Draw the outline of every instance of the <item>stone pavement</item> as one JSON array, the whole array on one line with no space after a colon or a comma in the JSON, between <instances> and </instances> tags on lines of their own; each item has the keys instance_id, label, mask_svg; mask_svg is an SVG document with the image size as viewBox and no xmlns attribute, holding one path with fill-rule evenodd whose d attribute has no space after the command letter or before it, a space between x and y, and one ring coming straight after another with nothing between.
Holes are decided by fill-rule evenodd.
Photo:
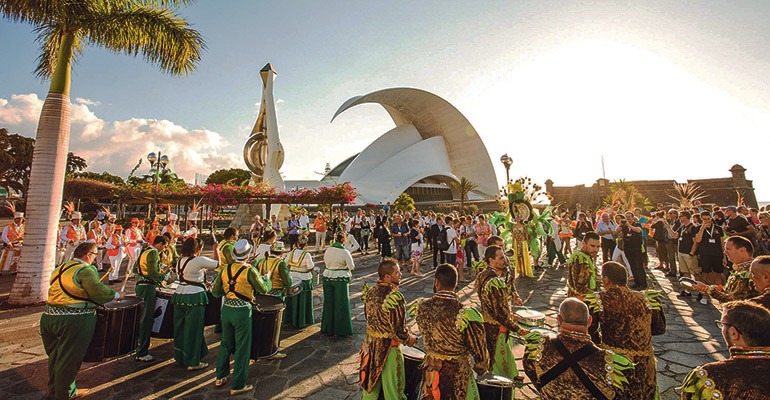
<instances>
[{"instance_id":1,"label":"stone pavement","mask_svg":"<svg viewBox=\"0 0 770 400\"><path fill-rule=\"evenodd\" d=\"M335 338L320 334L319 323L299 331L284 324L281 345L288 357L279 361L259 361L250 367L249 381L257 389L237 398L274 399L352 399L361 397L357 383L358 353L364 336L365 326L360 290L363 283L373 284L376 280L377 256L355 256L357 267L351 287L351 297L355 335L350 338ZM136 362L130 355L100 363L84 363L78 377L79 387L93 388L89 399L215 399L227 397L227 390L214 388L215 372L214 364L219 345L219 335L213 332L213 327L207 327L205 332L210 353L204 360L211 364L206 370L190 372L173 365L171 341L153 339L151 352L159 361L147 364ZM664 305L668 322L668 333L653 338L658 359L658 381L663 400L680 398L674 389L691 368L704 363L724 358L727 352L719 330L712 321L720 316L714 305L702 306L690 298L685 301L677 298L671 279L654 270L652 288L660 289L665 295ZM46 358L40 338L38 324L42 307L10 308L5 304L13 277L1 276L0 282L0 399L43 399L46 386ZM566 268L538 270L534 279L518 278L517 287L527 306L545 313L548 326L556 327L556 308L565 296ZM427 273L422 279L405 274L401 288L409 304L420 297L429 297L432 292L432 277ZM526 381L516 389L515 397L522 399L538 398L535 389ZM471 284L465 282L460 289L461 300L479 305ZM321 287L315 289L316 319L320 321ZM522 346L516 345L514 350L521 370ZM425 259L423 269L431 262ZM410 328L416 333L413 321ZM323 257L315 255L317 262ZM650 265L657 265L654 258Z\"/></svg>"}]
</instances>

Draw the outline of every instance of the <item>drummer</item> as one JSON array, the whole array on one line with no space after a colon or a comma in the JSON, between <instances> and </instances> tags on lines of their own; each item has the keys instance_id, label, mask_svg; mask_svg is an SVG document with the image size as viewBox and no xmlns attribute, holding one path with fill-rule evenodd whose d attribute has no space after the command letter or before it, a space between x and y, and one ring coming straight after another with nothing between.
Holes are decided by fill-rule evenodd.
<instances>
[{"instance_id":1,"label":"drummer","mask_svg":"<svg viewBox=\"0 0 770 400\"><path fill-rule=\"evenodd\" d=\"M217 361L215 387L221 387L228 381L230 373L230 354L234 354L233 379L230 392L231 396L253 390L253 385L247 385L249 361L252 342L252 306L254 302L254 292L265 293L272 287L268 276L262 277L255 268L251 268L245 261L248 257L252 247L245 238L235 242L233 253L236 262L221 269L214 281L212 291L215 297L224 297L222 311L222 334Z\"/></svg>"},{"instance_id":2,"label":"drummer","mask_svg":"<svg viewBox=\"0 0 770 400\"><path fill-rule=\"evenodd\" d=\"M239 233L237 228L233 227L228 227L224 232L224 239L219 242L218 248L220 265L219 268L220 269L235 262L233 254L233 247L236 242L238 238Z\"/></svg>"},{"instance_id":3,"label":"drummer","mask_svg":"<svg viewBox=\"0 0 770 400\"><path fill-rule=\"evenodd\" d=\"M305 250L308 242L308 235L300 235L297 243L297 247L284 256L284 261L286 261L290 269L291 281L301 280L302 284L301 292L295 296L286 298L286 309L283 317L290 322L293 327L302 328L314 324L313 305L313 275L314 263L311 254Z\"/></svg>"},{"instance_id":4,"label":"drummer","mask_svg":"<svg viewBox=\"0 0 770 400\"><path fill-rule=\"evenodd\" d=\"M123 230L122 226L116 224L112 229L111 235L105 245L107 250L107 254L110 264L112 270L109 274L109 285L119 281L119 275L123 259L125 258L125 243L123 235Z\"/></svg>"},{"instance_id":5,"label":"drummer","mask_svg":"<svg viewBox=\"0 0 770 400\"><path fill-rule=\"evenodd\" d=\"M179 255L176 250L176 247L171 245L171 235L168 233L166 233L161 235L166 237L168 245L166 247L163 252L160 253L162 270L165 274L166 273L171 270L176 263L179 258Z\"/></svg>"},{"instance_id":6,"label":"drummer","mask_svg":"<svg viewBox=\"0 0 770 400\"><path fill-rule=\"evenodd\" d=\"M60 234L60 241L64 243L65 250L64 261L68 261L72 259L75 248L81 243L85 242L87 239L85 230L80 223L82 218L81 212L73 212L70 220L70 224L63 228Z\"/></svg>"},{"instance_id":7,"label":"drummer","mask_svg":"<svg viewBox=\"0 0 770 400\"><path fill-rule=\"evenodd\" d=\"M376 285L363 293L363 298L367 323L366 337L362 346L360 361L360 384L363 390L362 400L377 400L382 391L386 399L404 399L405 376L404 358L400 348L401 343L413 347L417 338L409 333L406 326L405 298L398 289L402 275L397 261L388 257L381 261L378 268L378 280Z\"/></svg>"},{"instance_id":8,"label":"drummer","mask_svg":"<svg viewBox=\"0 0 770 400\"><path fill-rule=\"evenodd\" d=\"M20 255L21 245L24 235L24 213L14 211L14 221L8 225L3 229L1 238L5 246L1 259L5 262L0 266L0 270L5 270L5 266L9 261L7 260L12 260Z\"/></svg>"},{"instance_id":9,"label":"drummer","mask_svg":"<svg viewBox=\"0 0 770 400\"><path fill-rule=\"evenodd\" d=\"M139 261L134 265L133 272L139 276L135 289L136 295L140 297L144 300L144 306L141 318L139 330L138 346L136 352L136 359L139 361L150 362L156 360L153 356L149 354L150 338L155 316L154 316L156 300L156 290L165 279L169 284L172 280L170 274L162 274L160 271L160 253L164 251L168 243L168 239L162 235L155 238L153 245L143 249L139 257Z\"/></svg>"},{"instance_id":10,"label":"drummer","mask_svg":"<svg viewBox=\"0 0 770 400\"><path fill-rule=\"evenodd\" d=\"M94 243L81 243L73 252L74 259L58 266L52 271L47 303L40 321L40 332L48 359L48 394L50 398L65 400L77 396L87 395L88 389L77 390L75 379L86 353L95 329L97 319L95 309L96 305L123 298L123 294L115 291L101 282L96 268L91 265L98 254Z\"/></svg>"},{"instance_id":11,"label":"drummer","mask_svg":"<svg viewBox=\"0 0 770 400\"><path fill-rule=\"evenodd\" d=\"M270 253L268 258L262 258L257 260L254 266L261 275L267 275L271 281L271 289L267 294L279 297L284 300L288 290L292 286L292 281L288 265L281 256L288 251L282 241L275 241L270 248Z\"/></svg>"},{"instance_id":12,"label":"drummer","mask_svg":"<svg viewBox=\"0 0 770 400\"><path fill-rule=\"evenodd\" d=\"M95 263L99 271L103 270L104 249L106 241L105 235L100 223L96 220L89 223L89 229L87 233L87 242L97 244L98 253L99 253L95 261Z\"/></svg>"},{"instance_id":13,"label":"drummer","mask_svg":"<svg viewBox=\"0 0 770 400\"><path fill-rule=\"evenodd\" d=\"M139 219L135 217L130 220L130 227L125 230L124 234L129 262L129 267L133 269L142 250L142 246L145 242L142 231L139 227Z\"/></svg>"},{"instance_id":14,"label":"drummer","mask_svg":"<svg viewBox=\"0 0 770 400\"><path fill-rule=\"evenodd\" d=\"M277 239L277 233L274 229L266 228L263 233L261 240L259 244L254 251L254 257L257 262L261 259L266 257L266 255L269 255L270 249L272 245Z\"/></svg>"},{"instance_id":15,"label":"drummer","mask_svg":"<svg viewBox=\"0 0 770 400\"><path fill-rule=\"evenodd\" d=\"M163 227L161 234L169 233L171 237L171 244L174 248L180 235L180 229L176 222L178 218L177 214L171 213L168 218L169 220L168 224Z\"/></svg>"},{"instance_id":16,"label":"drummer","mask_svg":"<svg viewBox=\"0 0 770 400\"><path fill-rule=\"evenodd\" d=\"M209 302L206 290L205 272L215 270L219 264L218 260L200 256L204 246L203 240L199 238L185 240L182 246L182 256L176 263L176 270L180 283L171 299L174 309L174 357L176 364L186 367L189 371L202 369L207 367L209 363L201 362L202 358L208 354L208 349L204 337L204 327L206 306ZM219 255L215 247L214 255Z\"/></svg>"},{"instance_id":17,"label":"drummer","mask_svg":"<svg viewBox=\"0 0 770 400\"><path fill-rule=\"evenodd\" d=\"M481 303L480 311L484 319L484 326L486 333L486 342L489 353L492 357L491 372L512 379L520 381L524 378L519 374L509 338L509 333L516 333L520 336L524 336L527 332L516 323L520 319L512 313L510 301L520 306L524 305L516 291L515 284L515 273L508 267L508 260L500 246L491 245L485 249L484 261L488 268L481 271L477 279L476 289Z\"/></svg>"}]
</instances>

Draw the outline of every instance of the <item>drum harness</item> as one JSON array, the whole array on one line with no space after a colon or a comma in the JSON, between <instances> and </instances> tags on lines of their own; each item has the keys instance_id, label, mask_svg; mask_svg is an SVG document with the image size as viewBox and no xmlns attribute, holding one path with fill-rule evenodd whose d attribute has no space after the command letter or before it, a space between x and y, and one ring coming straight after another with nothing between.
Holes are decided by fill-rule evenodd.
<instances>
[{"instance_id":1,"label":"drum harness","mask_svg":"<svg viewBox=\"0 0 770 400\"><path fill-rule=\"evenodd\" d=\"M199 287L205 290L206 288L205 284L198 282L190 281L184 278L184 272L188 263L193 259L197 257L193 256L194 257L188 257L186 261L182 264L180 269L181 259L177 261L177 272L179 276L180 281L184 284Z\"/></svg>"},{"instance_id":2,"label":"drum harness","mask_svg":"<svg viewBox=\"0 0 770 400\"><path fill-rule=\"evenodd\" d=\"M248 270L248 267L244 267L239 269L233 277L231 269L232 264L226 266L226 270L228 279L228 286L227 293L232 293L238 298L249 303L253 304L253 300L242 294L236 291L236 287L237 279L243 271ZM243 266L243 264L240 265Z\"/></svg>"},{"instance_id":3,"label":"drum harness","mask_svg":"<svg viewBox=\"0 0 770 400\"><path fill-rule=\"evenodd\" d=\"M81 297L73 294L68 291L63 284L61 278L62 274L71 268L80 264L81 263L71 261L62 265L58 274L55 279L58 283L61 290L68 296L77 300L83 301L87 303L89 302L99 307L99 304L95 302L88 298ZM88 308L86 303L83 308ZM82 289L85 291L85 288Z\"/></svg>"},{"instance_id":4,"label":"drum harness","mask_svg":"<svg viewBox=\"0 0 770 400\"><path fill-rule=\"evenodd\" d=\"M142 280L137 281L136 285L149 285L156 286L158 283L146 276L142 271L141 259L144 254L152 249L152 246L148 246L141 251L139 257L137 261L139 265L137 269L138 273L142 278Z\"/></svg>"},{"instance_id":5,"label":"drum harness","mask_svg":"<svg viewBox=\"0 0 770 400\"><path fill-rule=\"evenodd\" d=\"M568 369L572 370L586 389L597 399L602 400L608 400L607 396L593 383L583 370L578 363L587 357L599 351L592 343L587 344L571 354L567 347L558 338L551 340L551 342L564 359L544 373L539 379L541 387L543 387L558 377Z\"/></svg>"}]
</instances>

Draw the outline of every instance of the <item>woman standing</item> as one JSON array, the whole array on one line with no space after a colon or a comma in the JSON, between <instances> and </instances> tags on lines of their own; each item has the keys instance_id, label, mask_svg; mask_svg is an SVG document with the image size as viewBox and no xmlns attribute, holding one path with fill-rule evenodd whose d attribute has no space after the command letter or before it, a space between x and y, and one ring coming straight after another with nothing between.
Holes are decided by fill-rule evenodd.
<instances>
[{"instance_id":1,"label":"woman standing","mask_svg":"<svg viewBox=\"0 0 770 400\"><path fill-rule=\"evenodd\" d=\"M287 253L284 258L290 269L290 275L293 281L300 279L302 282L302 291L295 296L286 298L286 308L285 315L290 324L298 328L302 328L314 324L313 305L313 277L312 273L314 266L311 254L305 250L309 238L305 235L300 235L296 248Z\"/></svg>"},{"instance_id":2,"label":"woman standing","mask_svg":"<svg viewBox=\"0 0 770 400\"><path fill-rule=\"evenodd\" d=\"M362 219L361 226L360 234L361 238L361 251L363 255L367 255L369 247L369 240L372 234L371 223L368 218L364 215Z\"/></svg>"},{"instance_id":3,"label":"woman standing","mask_svg":"<svg viewBox=\"0 0 770 400\"><path fill-rule=\"evenodd\" d=\"M352 278L352 271L355 267L351 254L344 247L346 235L342 232L337 232L334 237L334 241L324 254L325 268L323 272L323 289L324 297L321 328L321 332L329 335L348 336L353 335L349 297L349 285Z\"/></svg>"},{"instance_id":4,"label":"woman standing","mask_svg":"<svg viewBox=\"0 0 770 400\"><path fill-rule=\"evenodd\" d=\"M420 277L424 275L420 271L420 265L423 252L423 246L422 241L423 237L422 230L419 225L419 220L413 220L410 222L411 228L409 235L412 266L411 264L410 273Z\"/></svg>"},{"instance_id":5,"label":"woman standing","mask_svg":"<svg viewBox=\"0 0 770 400\"><path fill-rule=\"evenodd\" d=\"M107 254L112 270L109 275L109 284L111 284L119 281L119 275L122 262L126 255L125 244L125 240L123 234L123 228L120 224L113 227L112 233L105 245L107 250Z\"/></svg>"},{"instance_id":6,"label":"woman standing","mask_svg":"<svg viewBox=\"0 0 770 400\"><path fill-rule=\"evenodd\" d=\"M760 223L757 227L757 241L758 247L755 255L770 255L770 213L766 211L758 213L758 216Z\"/></svg>"},{"instance_id":7,"label":"woman standing","mask_svg":"<svg viewBox=\"0 0 770 400\"><path fill-rule=\"evenodd\" d=\"M209 302L206 290L205 274L207 270L215 270L218 265L218 260L200 256L203 246L203 240L199 238L188 238L182 245L181 253L182 257L176 262L176 271L180 283L171 299L174 309L174 357L176 364L184 366L190 371L206 368L208 364L199 360L209 353L204 337L204 328L206 307ZM219 251L215 248L214 253L216 257Z\"/></svg>"}]
</instances>

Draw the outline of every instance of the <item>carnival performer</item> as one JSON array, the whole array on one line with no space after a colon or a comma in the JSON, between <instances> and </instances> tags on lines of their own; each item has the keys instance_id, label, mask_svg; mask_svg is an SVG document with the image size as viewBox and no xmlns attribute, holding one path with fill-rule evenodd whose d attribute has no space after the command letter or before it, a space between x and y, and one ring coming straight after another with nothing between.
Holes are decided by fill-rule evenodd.
<instances>
[{"instance_id":1,"label":"carnival performer","mask_svg":"<svg viewBox=\"0 0 770 400\"><path fill-rule=\"evenodd\" d=\"M196 223L197 213L191 213L190 219L187 223L187 229L182 235L183 242L189 238L197 238L199 233Z\"/></svg>"},{"instance_id":2,"label":"carnival performer","mask_svg":"<svg viewBox=\"0 0 770 400\"><path fill-rule=\"evenodd\" d=\"M485 338L483 319L477 310L463 305L459 300L455 292L458 279L456 268L449 264L441 264L435 270L433 290L433 297L419 302L410 311L415 317L424 341L427 352L425 360L424 384L423 391L426 400L459 400L479 398L478 388L472 370L480 375L489 371L490 359Z\"/></svg>"},{"instance_id":3,"label":"carnival performer","mask_svg":"<svg viewBox=\"0 0 770 400\"><path fill-rule=\"evenodd\" d=\"M709 285L699 282L693 285L694 289L712 297L722 303L737 300L745 300L754 297L758 295L753 283L750 278L750 267L752 262L753 246L750 240L740 236L732 236L725 240L725 253L727 257L733 264L733 269L724 286L720 285Z\"/></svg>"},{"instance_id":4,"label":"carnival performer","mask_svg":"<svg viewBox=\"0 0 770 400\"><path fill-rule=\"evenodd\" d=\"M484 320L487 348L492 359L491 372L514 380L523 380L523 376L519 375L508 334L515 333L523 337L527 332L517 324L518 318L512 312L511 302L520 305L524 305L515 289L515 273L509 269L507 258L500 246L490 245L485 249L484 262L487 267L480 272L476 282L476 289L480 302L480 310Z\"/></svg>"},{"instance_id":5,"label":"carnival performer","mask_svg":"<svg viewBox=\"0 0 770 400\"><path fill-rule=\"evenodd\" d=\"M682 400L725 399L758 400L770 398L770 387L764 377L770 376L770 311L754 303L745 301L734 301L722 305L722 317L717 323L729 348L730 357L724 360L710 363L700 366L691 371L684 380L682 386Z\"/></svg>"},{"instance_id":6,"label":"carnival performer","mask_svg":"<svg viewBox=\"0 0 770 400\"><path fill-rule=\"evenodd\" d=\"M161 263L161 272L166 273L172 270L176 263L179 258L179 254L176 249L176 247L171 245L171 238L169 233L166 233L161 236L166 237L168 244L164 250L164 251L160 253Z\"/></svg>"},{"instance_id":7,"label":"carnival performer","mask_svg":"<svg viewBox=\"0 0 770 400\"><path fill-rule=\"evenodd\" d=\"M526 347L523 359L523 364L525 372L540 393L540 398L548 400L564 399L577 400L611 400L617 398L628 382L625 376L634 366L627 358L610 350L604 350L593 344L587 329L591 322L588 307L580 299L569 297L560 304L558 318L560 329L559 334L555 337L544 335L539 332L531 332L526 337Z\"/></svg>"},{"instance_id":8,"label":"carnival performer","mask_svg":"<svg viewBox=\"0 0 770 400\"><path fill-rule=\"evenodd\" d=\"M758 256L752 263L750 267L750 275L756 289L761 295L750 299L750 300L761 305L769 309L770 311L770 256Z\"/></svg>"},{"instance_id":9,"label":"carnival performer","mask_svg":"<svg viewBox=\"0 0 770 400\"><path fill-rule=\"evenodd\" d=\"M391 258L384 258L378 266L378 281L374 287L366 289L362 296L367 324L366 334L360 354L360 384L363 390L361 400L377 400L382 391L385 399L405 400L405 375L404 358L400 348L401 344L413 347L417 338L409 333L406 326L405 298L398 288L402 274L397 261Z\"/></svg>"},{"instance_id":10,"label":"carnival performer","mask_svg":"<svg viewBox=\"0 0 770 400\"><path fill-rule=\"evenodd\" d=\"M146 240L149 244L153 242L155 237L162 234L161 230L159 228L159 222L157 219L153 219L150 226L145 235Z\"/></svg>"},{"instance_id":11,"label":"carnival performer","mask_svg":"<svg viewBox=\"0 0 770 400\"><path fill-rule=\"evenodd\" d=\"M123 235L123 228L119 225L115 225L112 229L112 234L106 242L105 246L107 250L107 254L112 270L109 275L109 283L112 284L119 281L119 275L122 262L125 257L125 243Z\"/></svg>"},{"instance_id":12,"label":"carnival performer","mask_svg":"<svg viewBox=\"0 0 770 400\"><path fill-rule=\"evenodd\" d=\"M129 260L129 269L133 269L142 250L142 246L146 243L141 230L139 227L139 219L135 217L130 220L130 227L124 231L124 236L126 244L127 255Z\"/></svg>"},{"instance_id":13,"label":"carnival performer","mask_svg":"<svg viewBox=\"0 0 770 400\"><path fill-rule=\"evenodd\" d=\"M21 212L17 212L13 208L14 217L13 222L9 224L3 229L1 238L4 245L2 255L0 258L0 271L5 272L15 272L18 259L20 257L22 244L24 236L24 214Z\"/></svg>"},{"instance_id":14,"label":"carnival performer","mask_svg":"<svg viewBox=\"0 0 770 400\"><path fill-rule=\"evenodd\" d=\"M277 239L277 231L267 228L263 233L261 240L259 244L255 249L253 253L255 261L258 262L260 259L268 257L270 252L270 248Z\"/></svg>"},{"instance_id":15,"label":"carnival performer","mask_svg":"<svg viewBox=\"0 0 770 400\"><path fill-rule=\"evenodd\" d=\"M534 273L531 259L529 251L529 246L527 234L527 227L516 218L511 229L514 259L516 273L520 276L529 277L534 277Z\"/></svg>"},{"instance_id":16,"label":"carnival performer","mask_svg":"<svg viewBox=\"0 0 770 400\"><path fill-rule=\"evenodd\" d=\"M141 317L139 329L138 346L136 352L136 360L141 361L149 362L156 360L153 356L149 354L150 338L155 316L154 316L156 300L156 288L165 280L170 283L173 280L169 274L162 274L160 270L160 253L163 252L168 244L168 239L162 235L155 238L152 246L148 246L142 250L137 262L133 268L133 272L139 277L136 284L135 289L136 295L144 300L144 305Z\"/></svg>"},{"instance_id":17,"label":"carnival performer","mask_svg":"<svg viewBox=\"0 0 770 400\"><path fill-rule=\"evenodd\" d=\"M289 321L291 325L298 328L302 328L314 324L313 305L313 275L314 263L311 254L305 248L308 242L308 235L301 235L298 239L297 248L292 250L284 256L284 261L289 265L291 281L301 280L302 284L302 288L300 293L286 299L286 309L284 315L285 320Z\"/></svg>"},{"instance_id":18,"label":"carnival performer","mask_svg":"<svg viewBox=\"0 0 770 400\"><path fill-rule=\"evenodd\" d=\"M631 384L615 399L650 399L659 398L656 375L656 364L652 336L666 333L666 319L660 303L661 294L651 290L640 292L632 290L627 287L628 276L625 268L617 262L610 261L602 265L602 279L603 291L584 295L583 301L587 303L592 313L593 325L597 325L598 331L601 338L600 347L623 355L635 363L635 369L624 374Z\"/></svg>"},{"instance_id":19,"label":"carnival performer","mask_svg":"<svg viewBox=\"0 0 770 400\"><path fill-rule=\"evenodd\" d=\"M271 245L269 257L258 260L254 265L260 274L269 276L272 288L267 294L278 297L284 300L288 290L291 286L292 282L288 264L283 260L282 255L288 251L285 247L284 243L280 241L276 241Z\"/></svg>"},{"instance_id":20,"label":"carnival performer","mask_svg":"<svg viewBox=\"0 0 770 400\"><path fill-rule=\"evenodd\" d=\"M579 249L575 250L568 260L568 270L567 293L568 297L575 297L580 299L587 293L593 293L601 288L601 281L597 278L598 270L594 263L600 246L600 237L596 232L590 231L585 233L582 244Z\"/></svg>"},{"instance_id":21,"label":"carnival performer","mask_svg":"<svg viewBox=\"0 0 770 400\"><path fill-rule=\"evenodd\" d=\"M169 222L163 228L161 232L163 234L168 232L171 236L171 245L176 246L176 244L180 235L180 229L177 223L178 218L177 214L171 213L169 216Z\"/></svg>"},{"instance_id":22,"label":"carnival performer","mask_svg":"<svg viewBox=\"0 0 770 400\"><path fill-rule=\"evenodd\" d=\"M95 243L97 246L98 257L94 260L98 270L101 271L103 270L103 265L102 261L104 257L104 249L106 241L106 237L102 229L101 224L97 221L92 221L89 225L89 229L87 233L87 242L91 243Z\"/></svg>"},{"instance_id":23,"label":"carnival performer","mask_svg":"<svg viewBox=\"0 0 770 400\"><path fill-rule=\"evenodd\" d=\"M101 282L96 268L91 265L97 256L96 245L92 243L81 243L73 252L74 259L58 266L52 271L47 303L40 320L40 331L45 351L48 356L48 398L64 400L87 395L87 390L77 390L75 379L86 353L95 329L97 320L95 307L113 300L121 299L124 295L113 290Z\"/></svg>"},{"instance_id":24,"label":"carnival performer","mask_svg":"<svg viewBox=\"0 0 770 400\"><path fill-rule=\"evenodd\" d=\"M116 216L110 213L109 209L105 208L105 219L108 221L101 225L103 231L107 237L111 236L114 229L116 225Z\"/></svg>"},{"instance_id":25,"label":"carnival performer","mask_svg":"<svg viewBox=\"0 0 770 400\"><path fill-rule=\"evenodd\" d=\"M80 244L87 240L85 228L80 224L82 216L80 212L72 212L70 220L70 224L69 224L63 228L60 234L60 241L64 243L65 250L64 261L68 261L72 259L75 248Z\"/></svg>"},{"instance_id":26,"label":"carnival performer","mask_svg":"<svg viewBox=\"0 0 770 400\"><path fill-rule=\"evenodd\" d=\"M247 385L249 362L252 343L252 306L254 302L254 293L267 293L270 289L270 279L266 276L260 276L256 269L245 263L251 251L251 246L246 239L240 239L235 243L233 252L236 262L223 267L219 272L213 283L212 292L215 297L224 297L222 311L222 334L217 361L215 387L221 387L228 381L230 373L230 355L234 354L233 377L230 395L245 393L253 389L253 385Z\"/></svg>"},{"instance_id":27,"label":"carnival performer","mask_svg":"<svg viewBox=\"0 0 770 400\"><path fill-rule=\"evenodd\" d=\"M355 266L350 252L344 248L346 234L341 231L337 231L334 236L334 241L324 254L325 269L322 274L324 299L322 313L321 332L329 335L344 336L353 336L353 330L350 307L349 292L349 286Z\"/></svg>"},{"instance_id":28,"label":"carnival performer","mask_svg":"<svg viewBox=\"0 0 770 400\"><path fill-rule=\"evenodd\" d=\"M219 242L218 249L220 266L217 268L220 269L226 266L235 262L235 259L233 253L234 245L238 239L238 229L234 227L228 227L224 232L224 236L223 240Z\"/></svg>"},{"instance_id":29,"label":"carnival performer","mask_svg":"<svg viewBox=\"0 0 770 400\"><path fill-rule=\"evenodd\" d=\"M204 337L204 328L206 307L209 302L206 290L206 271L214 271L219 264L218 260L200 256L204 246L203 240L199 238L189 239L182 244L182 256L174 266L180 283L171 298L174 314L174 358L176 363L185 367L189 370L199 370L207 367L209 363L201 362L202 358L208 354L208 349ZM215 247L214 255L218 254Z\"/></svg>"}]
</instances>

